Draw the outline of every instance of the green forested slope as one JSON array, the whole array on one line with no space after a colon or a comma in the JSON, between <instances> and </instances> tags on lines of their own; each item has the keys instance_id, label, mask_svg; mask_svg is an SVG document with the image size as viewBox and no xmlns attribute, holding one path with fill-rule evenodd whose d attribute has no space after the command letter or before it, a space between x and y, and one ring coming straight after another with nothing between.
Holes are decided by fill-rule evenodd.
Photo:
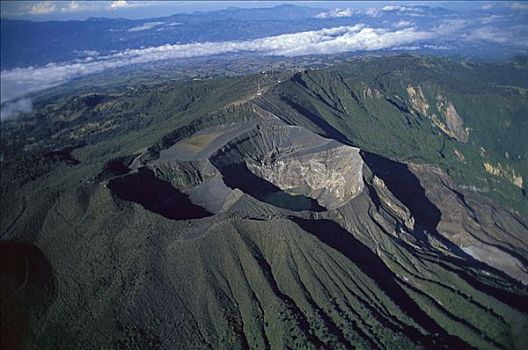
<instances>
[{"instance_id":1,"label":"green forested slope","mask_svg":"<svg viewBox=\"0 0 528 350\"><path fill-rule=\"evenodd\" d=\"M292 123L301 122L307 117L320 127L314 129L333 137L338 133L348 141L366 150L401 160L437 164L447 171L461 186L469 186L526 214L528 209L528 201L525 192L528 175L528 144L525 137L528 126L528 67L525 59L520 58L505 64L490 64L463 62L427 57L404 56L361 60L328 69L297 74L293 79L276 87L268 104L275 105L274 110ZM461 142L443 132L432 120L433 114L446 125L445 118L437 107L439 96L444 103L451 101L469 134L467 142ZM420 89L429 109L424 113L414 108L408 88ZM485 171L484 162L500 169L497 176ZM512 184L514 175L522 177L523 183Z\"/></svg>"},{"instance_id":2,"label":"green forested slope","mask_svg":"<svg viewBox=\"0 0 528 350\"><path fill-rule=\"evenodd\" d=\"M196 349L277 349L288 348L429 349L433 348L524 349L528 343L528 289L521 282L528 257L525 182L520 188L513 175L527 179L526 108L527 60L488 64L408 56L358 60L322 70L297 73L279 83L276 77L260 75L179 83L157 82L120 91L100 90L47 97L32 115L2 123L1 221L2 346L47 349ZM205 128L248 121L293 124L362 148L364 191L341 207L330 210L305 210L264 200L249 191L254 177L243 178L246 160L260 161L261 153L282 154L271 136L253 149L252 133L243 134L208 158L190 162L157 163L161 151ZM154 188L184 196L188 188L208 181L216 169L234 189L231 203L221 211L191 218L176 215L169 217L136 199ZM466 252L472 245L488 253L484 262ZM166 200L171 211L184 212L186 203ZM112 185L117 183L138 196L120 196ZM164 197L157 193L155 205L164 206ZM223 156L225 168L219 166L218 154ZM289 202L297 196L284 192ZM291 139L292 146L304 140ZM409 166L388 159L409 162Z\"/></svg>"}]
</instances>

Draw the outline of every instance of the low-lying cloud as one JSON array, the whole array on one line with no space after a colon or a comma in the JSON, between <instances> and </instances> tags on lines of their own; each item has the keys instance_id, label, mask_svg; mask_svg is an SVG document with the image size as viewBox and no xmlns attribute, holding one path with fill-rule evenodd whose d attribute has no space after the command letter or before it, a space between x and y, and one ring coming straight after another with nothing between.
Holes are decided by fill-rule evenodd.
<instances>
[{"instance_id":1,"label":"low-lying cloud","mask_svg":"<svg viewBox=\"0 0 528 350\"><path fill-rule=\"evenodd\" d=\"M314 17L319 18L332 18L349 17L354 16L352 15L357 14L357 10L355 10L350 8L346 8L342 9L337 8L326 12L321 12Z\"/></svg>"},{"instance_id":2,"label":"low-lying cloud","mask_svg":"<svg viewBox=\"0 0 528 350\"><path fill-rule=\"evenodd\" d=\"M153 29L153 28L164 24L166 22L146 22L139 26L137 26L133 27L127 30L130 32L135 32L149 30Z\"/></svg>"},{"instance_id":3,"label":"low-lying cloud","mask_svg":"<svg viewBox=\"0 0 528 350\"><path fill-rule=\"evenodd\" d=\"M29 113L32 109L32 103L30 99L26 98L23 98L18 100L6 102L2 107L0 111L0 119L3 120L15 117L22 113Z\"/></svg>"},{"instance_id":4,"label":"low-lying cloud","mask_svg":"<svg viewBox=\"0 0 528 350\"><path fill-rule=\"evenodd\" d=\"M30 101L22 98L31 93L58 85L74 78L96 73L109 69L164 60L237 53L249 53L263 55L288 56L298 56L310 54L332 54L344 52L365 51L388 49L393 50L446 49L442 44L442 38L456 38L463 41L485 41L500 44L509 44L524 48L528 47L528 40L514 38L526 37L518 33L526 33L526 26L511 27L506 31L493 27L472 27L469 19L454 18L440 21L426 29L419 29L415 23L402 19L386 28L375 28L362 24L343 26L279 35L243 41L203 42L183 44L172 44L136 49L128 49L120 52L104 55L98 52L81 51L75 60L63 63L53 63L40 67L17 68L1 72L1 88L2 118L13 116L31 109ZM409 8L389 6L377 11L388 11L407 12ZM145 23L136 30L144 30L158 26L158 22Z\"/></svg>"},{"instance_id":5,"label":"low-lying cloud","mask_svg":"<svg viewBox=\"0 0 528 350\"><path fill-rule=\"evenodd\" d=\"M399 21L393 24L393 26L398 28L407 27L414 25L414 23L410 21L402 20Z\"/></svg>"},{"instance_id":6,"label":"low-lying cloud","mask_svg":"<svg viewBox=\"0 0 528 350\"><path fill-rule=\"evenodd\" d=\"M343 52L377 50L411 44L421 40L431 38L434 34L430 32L419 31L414 28L406 28L394 30L367 27L361 23L353 26L345 26L280 35L245 41L206 42L198 43L168 45L138 49L130 49L110 55L100 55L62 64L52 63L42 67L17 68L7 71L3 71L1 75L1 102L18 99L30 93L42 90L59 84L74 78L103 71L108 69L163 60L243 52L254 53L265 55L292 56L311 54L331 54Z\"/></svg>"},{"instance_id":7,"label":"low-lying cloud","mask_svg":"<svg viewBox=\"0 0 528 350\"><path fill-rule=\"evenodd\" d=\"M315 17L321 19L328 18L332 18L351 17L355 15L366 15L372 17L378 17L385 13L396 13L408 15L413 16L417 16L424 12L422 8L414 6L402 6L388 5L381 8L377 7L359 8L338 8L317 14Z\"/></svg>"}]
</instances>

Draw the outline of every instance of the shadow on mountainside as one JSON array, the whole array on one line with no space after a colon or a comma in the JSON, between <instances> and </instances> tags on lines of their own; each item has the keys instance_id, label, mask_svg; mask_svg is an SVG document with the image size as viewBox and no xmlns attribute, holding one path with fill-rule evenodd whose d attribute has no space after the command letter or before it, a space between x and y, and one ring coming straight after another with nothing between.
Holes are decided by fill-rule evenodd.
<instances>
[{"instance_id":1,"label":"shadow on mountainside","mask_svg":"<svg viewBox=\"0 0 528 350\"><path fill-rule=\"evenodd\" d=\"M237 188L261 201L278 207L295 211L303 211L307 210L319 212L327 210L316 202L318 201L303 195L293 195L286 192L269 182L255 175L242 163L226 165L215 164L213 160L213 164L217 167L223 176L223 179L226 185L232 188Z\"/></svg>"},{"instance_id":2,"label":"shadow on mountainside","mask_svg":"<svg viewBox=\"0 0 528 350\"><path fill-rule=\"evenodd\" d=\"M471 347L460 339L447 333L409 297L397 281L397 277L385 264L382 260L365 245L358 240L349 232L333 221L329 220L311 220L294 217L289 218L303 230L315 236L321 241L344 255L364 273L375 281L378 287L399 306L402 311L414 320L430 334L423 334L413 327L406 327L404 331L410 339L417 339L428 348L437 348L440 344L459 349L467 349Z\"/></svg>"},{"instance_id":3,"label":"shadow on mountainside","mask_svg":"<svg viewBox=\"0 0 528 350\"><path fill-rule=\"evenodd\" d=\"M148 210L161 215L169 219L174 220L197 219L213 215L201 207L192 203L187 195L177 190L168 182L158 179L150 169L142 168L137 173L115 178L109 181L108 188L119 198L123 200L138 203Z\"/></svg>"},{"instance_id":4,"label":"shadow on mountainside","mask_svg":"<svg viewBox=\"0 0 528 350\"><path fill-rule=\"evenodd\" d=\"M32 321L43 317L56 297L57 287L56 279L51 265L44 253L37 247L31 243L24 242L2 241L0 245L0 277L1 291L0 296L1 311L0 315L1 323L1 349L15 349L22 348L25 340L32 335L29 330Z\"/></svg>"}]
</instances>

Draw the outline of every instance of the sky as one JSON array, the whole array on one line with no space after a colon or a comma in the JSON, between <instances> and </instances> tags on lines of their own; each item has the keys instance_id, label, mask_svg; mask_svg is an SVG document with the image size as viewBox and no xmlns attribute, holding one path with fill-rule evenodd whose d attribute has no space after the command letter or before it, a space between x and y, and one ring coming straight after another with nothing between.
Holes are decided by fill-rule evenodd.
<instances>
[{"instance_id":1,"label":"sky","mask_svg":"<svg viewBox=\"0 0 528 350\"><path fill-rule=\"evenodd\" d=\"M261 7L272 7L282 4L293 4L321 8L358 8L391 5L402 5L410 2L396 1L260 1L129 1L125 0L109 1L94 1L1 1L1 17L6 18L27 19L36 21L57 20L81 20L93 17L119 18L120 17L133 19L148 18L183 12L190 13L197 11L207 11L223 9L230 7L250 8ZM496 2L462 1L413 1L411 5L431 5L449 8L468 9L478 7L484 4L496 4Z\"/></svg>"}]
</instances>

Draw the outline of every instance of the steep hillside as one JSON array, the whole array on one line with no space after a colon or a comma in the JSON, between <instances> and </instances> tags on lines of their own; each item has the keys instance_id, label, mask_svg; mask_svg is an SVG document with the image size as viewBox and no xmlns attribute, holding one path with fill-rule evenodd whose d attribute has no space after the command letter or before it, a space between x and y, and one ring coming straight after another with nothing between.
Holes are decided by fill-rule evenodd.
<instances>
[{"instance_id":1,"label":"steep hillside","mask_svg":"<svg viewBox=\"0 0 528 350\"><path fill-rule=\"evenodd\" d=\"M288 82L276 87L272 96L263 103L290 123L302 123L313 130L349 142L366 150L400 160L437 165L450 174L460 186L484 193L525 215L528 211L525 180L528 176L528 147L524 135L528 127L528 69L523 58L504 64L482 64L425 57L402 56L357 61L330 69L300 73Z\"/></svg>"},{"instance_id":2,"label":"steep hillside","mask_svg":"<svg viewBox=\"0 0 528 350\"><path fill-rule=\"evenodd\" d=\"M29 116L2 124L1 281L2 348L122 348L131 349L216 348L413 349L433 348L524 349L528 343L528 223L526 219L526 144L520 136L526 129L526 66L520 61L489 65L408 56L360 60L323 70L300 72L286 79L265 75L182 83L160 83L111 93L103 91L51 100Z\"/></svg>"}]
</instances>

